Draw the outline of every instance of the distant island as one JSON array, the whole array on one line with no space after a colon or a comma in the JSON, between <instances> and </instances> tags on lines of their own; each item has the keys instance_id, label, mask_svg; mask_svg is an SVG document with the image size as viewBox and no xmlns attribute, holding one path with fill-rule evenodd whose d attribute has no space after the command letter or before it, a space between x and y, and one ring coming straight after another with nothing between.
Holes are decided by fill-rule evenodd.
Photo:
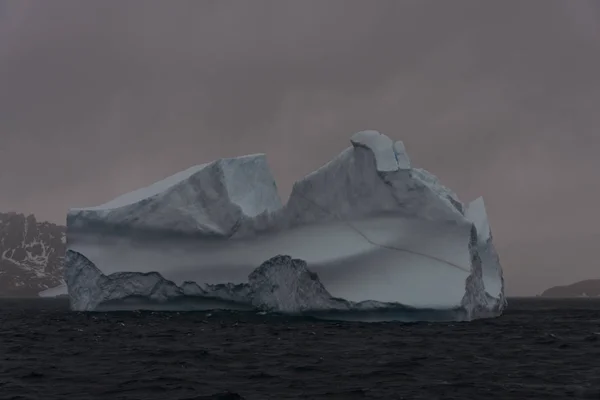
<instances>
[{"instance_id":1,"label":"distant island","mask_svg":"<svg viewBox=\"0 0 600 400\"><path fill-rule=\"evenodd\" d=\"M578 282L568 285L552 287L544 291L541 295L543 297L566 298L579 297L600 297L600 279L592 279Z\"/></svg>"}]
</instances>

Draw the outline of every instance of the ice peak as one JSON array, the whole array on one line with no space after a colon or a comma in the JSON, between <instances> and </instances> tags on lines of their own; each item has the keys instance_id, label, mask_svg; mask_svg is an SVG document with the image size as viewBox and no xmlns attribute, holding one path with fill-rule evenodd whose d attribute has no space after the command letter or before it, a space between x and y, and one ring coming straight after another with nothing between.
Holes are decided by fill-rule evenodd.
<instances>
[{"instance_id":1,"label":"ice peak","mask_svg":"<svg viewBox=\"0 0 600 400\"><path fill-rule=\"evenodd\" d=\"M377 170L380 172L392 172L397 171L400 169L394 146L394 142L387 136L375 130L366 130L355 133L350 140L354 147L363 147L372 151L375 157Z\"/></svg>"},{"instance_id":2,"label":"ice peak","mask_svg":"<svg viewBox=\"0 0 600 400\"><path fill-rule=\"evenodd\" d=\"M488 241L491 235L491 232L489 224L488 217L483 197L478 197L478 198L469 203L466 209L465 213L465 217L474 224L477 230L479 240L483 242Z\"/></svg>"},{"instance_id":3,"label":"ice peak","mask_svg":"<svg viewBox=\"0 0 600 400\"><path fill-rule=\"evenodd\" d=\"M402 141L396 141L393 146L394 152L395 153L399 169L403 170L407 170L411 169L410 159L407 153L404 145Z\"/></svg>"}]
</instances>

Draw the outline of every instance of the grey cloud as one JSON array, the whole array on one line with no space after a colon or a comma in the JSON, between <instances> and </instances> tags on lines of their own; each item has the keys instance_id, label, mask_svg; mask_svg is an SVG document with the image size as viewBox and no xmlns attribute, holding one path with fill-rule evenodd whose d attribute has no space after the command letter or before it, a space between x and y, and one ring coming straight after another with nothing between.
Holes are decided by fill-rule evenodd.
<instances>
[{"instance_id":1,"label":"grey cloud","mask_svg":"<svg viewBox=\"0 0 600 400\"><path fill-rule=\"evenodd\" d=\"M433 171L466 200L483 193L501 249L505 246L514 293L532 292L570 279L569 269L545 278L545 262L525 255L528 243L548 242L535 247L565 259L577 249L569 244L557 249L556 241L577 236L592 237L600 224L595 212L600 196L596 183L600 90L596 72L600 70L599 3L593 1L509 0L500 2L415 0L370 2L358 0L201 1L123 0L0 0L0 186L0 209L16 209L61 222L68 207L96 204L193 164L220 157L266 151L284 196L294 180L314 169L347 146L350 133L365 128L378 129L404 141L414 162ZM593 254L588 251L578 267L581 275L594 275Z\"/></svg>"}]
</instances>

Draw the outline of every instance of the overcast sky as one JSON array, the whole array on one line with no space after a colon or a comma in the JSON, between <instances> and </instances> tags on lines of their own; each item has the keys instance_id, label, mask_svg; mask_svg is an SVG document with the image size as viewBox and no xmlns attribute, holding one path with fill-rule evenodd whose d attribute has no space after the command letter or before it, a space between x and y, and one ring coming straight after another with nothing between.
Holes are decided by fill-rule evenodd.
<instances>
[{"instance_id":1,"label":"overcast sky","mask_svg":"<svg viewBox=\"0 0 600 400\"><path fill-rule=\"evenodd\" d=\"M377 0L201 0L0 0L0 210L34 213L40 218L63 223L68 207L95 205L193 165L221 157L266 152L284 198L288 195L293 182L330 159L349 145L349 136L357 130L376 129L404 142L414 163L435 173L465 201L484 195L505 272L508 294L535 294L552 285L599 277L598 245L600 235L600 2L592 0L505 0L499 1Z\"/></svg>"}]
</instances>

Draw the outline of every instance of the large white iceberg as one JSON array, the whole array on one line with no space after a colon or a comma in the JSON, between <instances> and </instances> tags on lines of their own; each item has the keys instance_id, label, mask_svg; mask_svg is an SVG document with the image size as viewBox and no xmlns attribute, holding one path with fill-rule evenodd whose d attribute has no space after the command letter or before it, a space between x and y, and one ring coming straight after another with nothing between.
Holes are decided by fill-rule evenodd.
<instances>
[{"instance_id":1,"label":"large white iceberg","mask_svg":"<svg viewBox=\"0 0 600 400\"><path fill-rule=\"evenodd\" d=\"M327 164L295 183L288 202L283 206L264 154L220 160L190 168L145 188L126 194L98 207L71 209L67 218L66 278L72 310L101 310L154 307L168 309L220 307L229 308L254 308L293 313L345 312L344 318L376 310L404 310L414 316L417 310L463 320L499 315L506 306L501 266L495 250L484 204L481 197L464 207L456 195L425 170L412 168L403 144L375 131L362 131L351 136L352 145ZM394 312L383 318L402 319L401 312Z\"/></svg>"}]
</instances>

